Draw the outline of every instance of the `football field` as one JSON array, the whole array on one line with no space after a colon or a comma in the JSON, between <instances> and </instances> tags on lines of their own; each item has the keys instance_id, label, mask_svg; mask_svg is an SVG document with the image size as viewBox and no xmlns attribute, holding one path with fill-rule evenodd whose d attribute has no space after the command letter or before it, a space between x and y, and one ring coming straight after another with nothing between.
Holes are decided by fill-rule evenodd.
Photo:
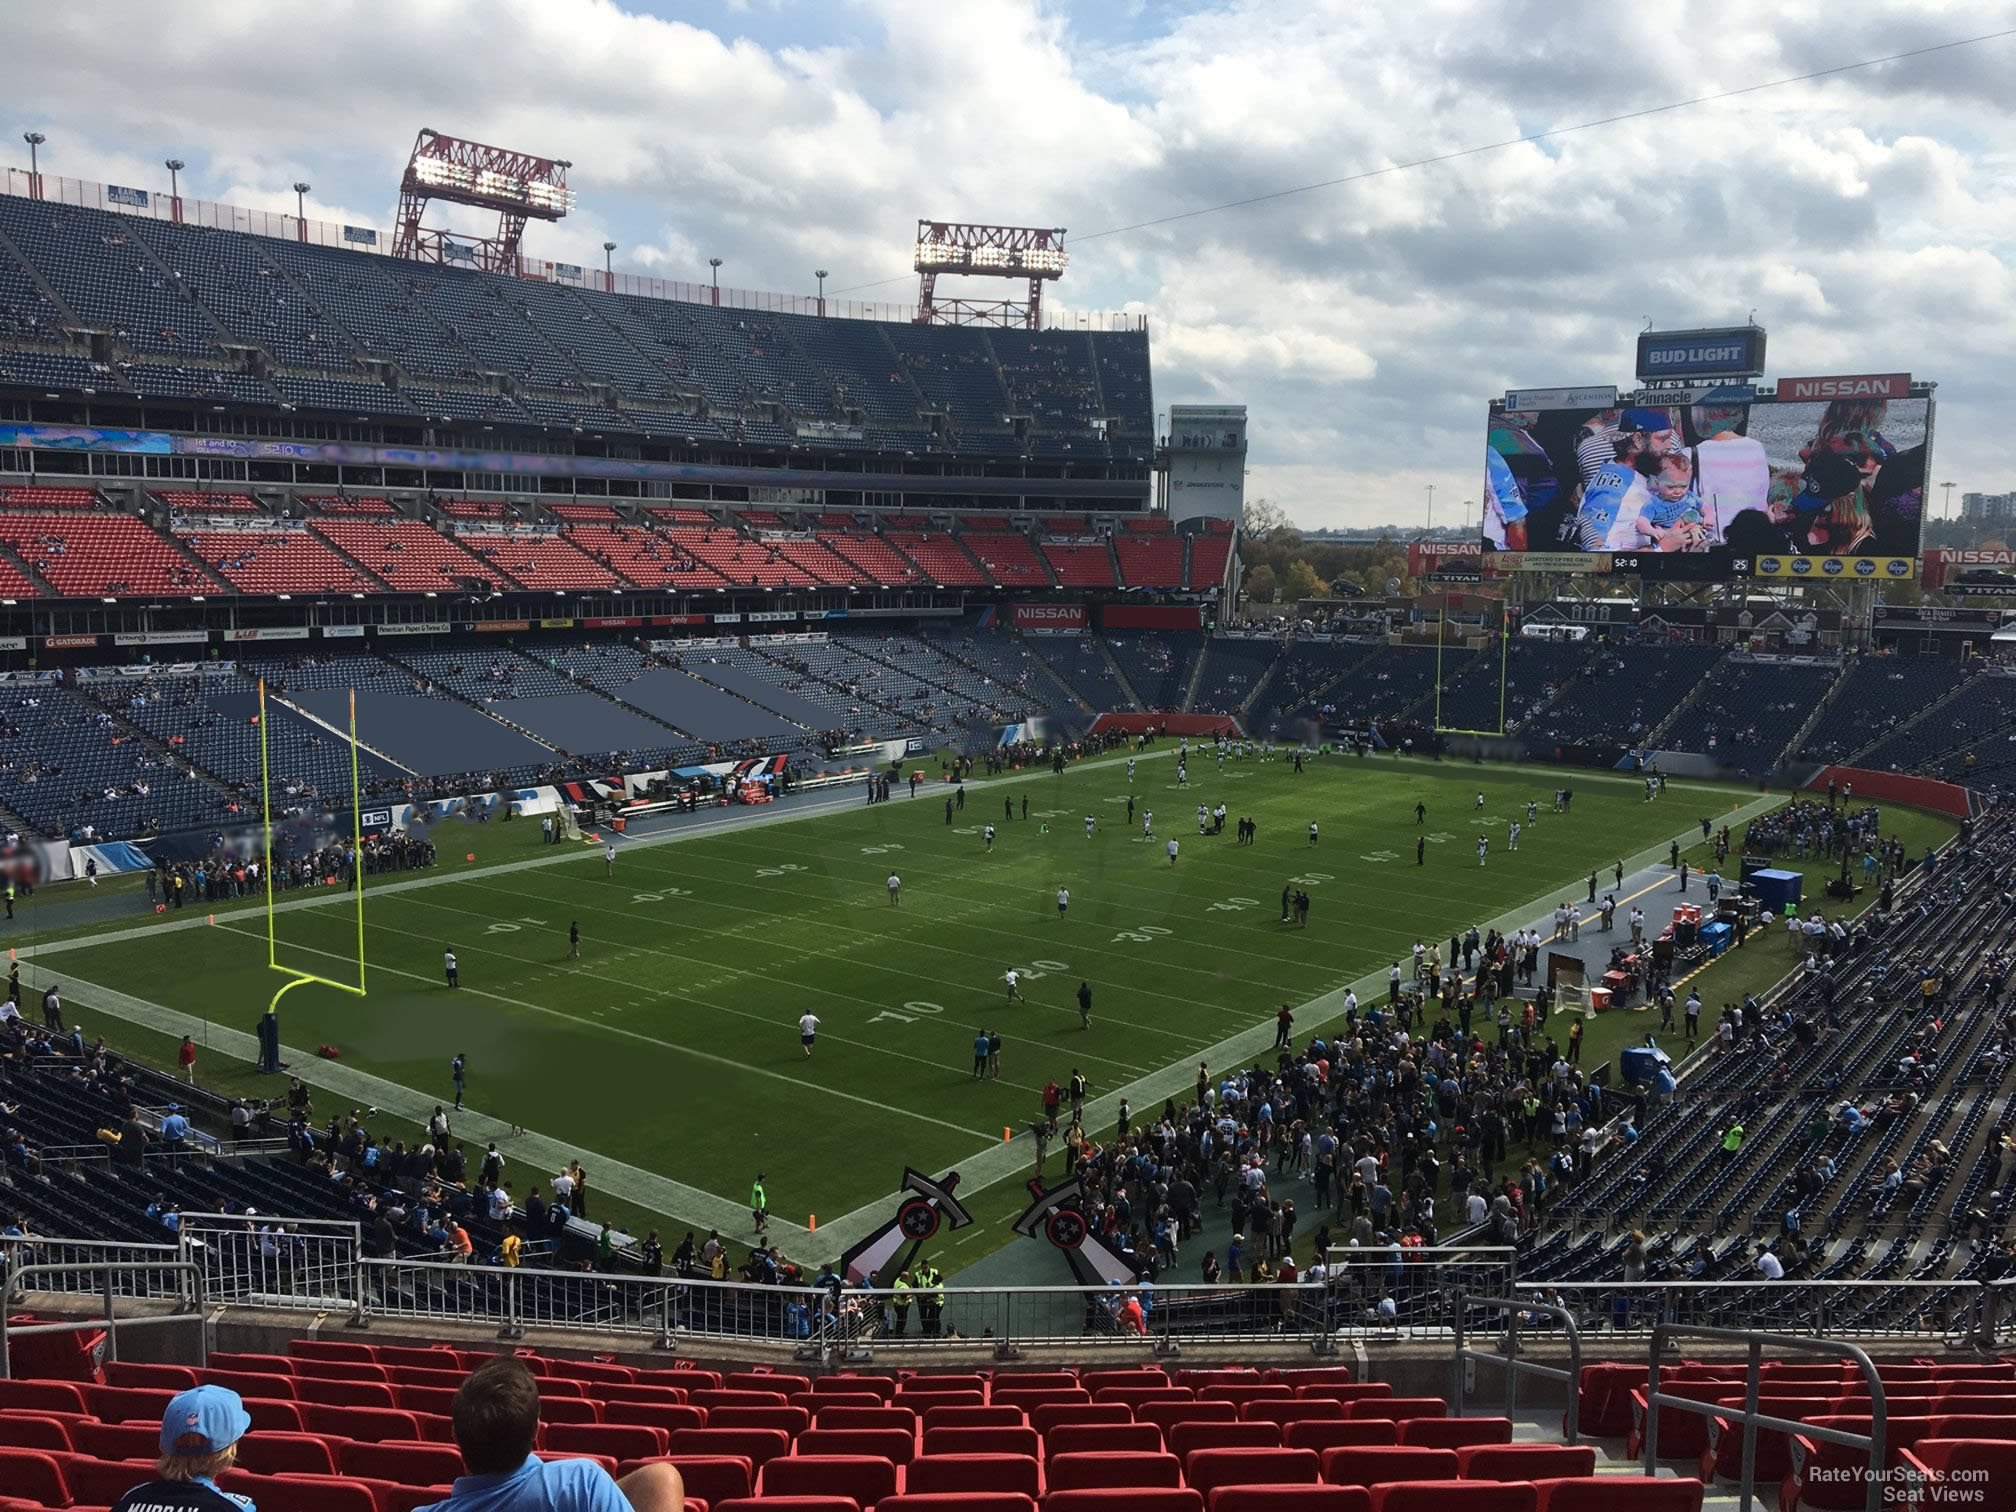
<instances>
[{"instance_id":1,"label":"football field","mask_svg":"<svg viewBox=\"0 0 2016 1512\"><path fill-rule=\"evenodd\" d=\"M973 783L948 823L942 784L866 807L858 790L815 814L805 798L617 841L613 865L591 840L547 846L533 822L437 824L440 865L367 883L368 997L303 985L280 1004L291 1066L317 1084L316 1117L366 1104L418 1121L450 1095L449 1059L467 1055L470 1115L456 1130L468 1142L500 1137L522 1197L545 1161L578 1152L599 1190L686 1222L746 1231L746 1193L760 1170L781 1235L818 1224L838 1244L881 1215L904 1165L968 1171L968 1188L1027 1172L1027 1137L1003 1152L1003 1129L1025 1134L1046 1081L1084 1072L1095 1100L1086 1124L1105 1135L1123 1091L1139 1113L1270 1040L1272 1015L1405 959L1415 938L1438 939L1554 895L1583 898L1589 871L1643 862L1756 794L1678 781L1654 804L1629 777L1326 755L1307 765L1191 756L1186 789L1166 748L1141 758L1132 781L1117 758ZM264 907L251 902L43 942L30 956L35 981L58 977L97 1033L106 1013L165 1033L197 1033L209 1069L250 1053L252 1027L281 979L267 969ZM280 961L339 978L354 970L355 915L345 894L285 894L277 916ZM998 1078L974 1079L972 1041L989 1028L1004 1038ZM1283 886L1309 893L1307 925L1281 921ZM1540 816L1509 855L1506 828L1532 798ZM1223 835L1198 835L1197 803L1228 808ZM798 1018L819 1017L816 1053L802 1054ZM1548 811L1561 780L1575 786L1569 815ZM443 950L460 958L460 990L444 982ZM1080 1027L1079 983L1093 991L1092 1025ZM1298 1041L1321 1026L1315 1010L1297 1016ZM568 926L579 921L582 958L568 959ZM1235 841L1240 817L1258 824L1254 844ZM1003 974L1013 968L1024 1000L1009 1003Z\"/></svg>"}]
</instances>

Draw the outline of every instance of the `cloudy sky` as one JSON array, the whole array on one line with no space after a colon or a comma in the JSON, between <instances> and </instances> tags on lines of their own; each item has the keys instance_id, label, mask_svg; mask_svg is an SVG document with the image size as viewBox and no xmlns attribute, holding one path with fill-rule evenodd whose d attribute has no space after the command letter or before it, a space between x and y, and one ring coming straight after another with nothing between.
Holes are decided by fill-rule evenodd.
<instances>
[{"instance_id":1,"label":"cloudy sky","mask_svg":"<svg viewBox=\"0 0 2016 1512\"><path fill-rule=\"evenodd\" d=\"M1758 320L1769 329L1774 373L1911 372L1941 383L1934 473L1960 491L2014 489L2016 178L2016 35L1122 234L1103 230L1822 69L2016 28L2016 0L1678 0L1653 10L1576 0L1233 0L1213 5L1017 0L585 0L72 0L13 9L7 28L12 129L45 131L44 171L165 190L164 157L185 159L184 195L292 211L294 179L311 181L310 215L390 228L399 171L420 126L570 159L581 208L558 227L532 227L528 253L590 264L613 238L618 268L701 281L718 254L725 285L809 293L823 265L829 294L911 303L908 247L918 216L1068 226L1075 255L1060 305L1146 313L1153 337L1157 404L1242 401L1252 410L1252 492L1276 498L1306 527L1423 520L1431 483L1442 524L1476 500L1484 403L1505 386L1627 381L1636 330Z\"/></svg>"}]
</instances>

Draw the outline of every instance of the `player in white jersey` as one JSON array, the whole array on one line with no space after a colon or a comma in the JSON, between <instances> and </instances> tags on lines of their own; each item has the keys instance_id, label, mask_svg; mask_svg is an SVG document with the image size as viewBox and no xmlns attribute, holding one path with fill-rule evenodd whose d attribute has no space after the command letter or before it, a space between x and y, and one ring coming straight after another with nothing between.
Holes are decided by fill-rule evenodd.
<instances>
[{"instance_id":1,"label":"player in white jersey","mask_svg":"<svg viewBox=\"0 0 2016 1512\"><path fill-rule=\"evenodd\" d=\"M1084 831L1087 839L1092 839L1095 831L1095 816L1088 814L1084 820Z\"/></svg>"},{"instance_id":2,"label":"player in white jersey","mask_svg":"<svg viewBox=\"0 0 2016 1512\"><path fill-rule=\"evenodd\" d=\"M986 849L990 851L995 839L995 828L991 825L983 826L983 836Z\"/></svg>"},{"instance_id":3,"label":"player in white jersey","mask_svg":"<svg viewBox=\"0 0 2016 1512\"><path fill-rule=\"evenodd\" d=\"M1479 867L1485 866L1488 849L1488 837L1481 833L1477 839L1477 852Z\"/></svg>"},{"instance_id":4,"label":"player in white jersey","mask_svg":"<svg viewBox=\"0 0 2016 1512\"><path fill-rule=\"evenodd\" d=\"M1509 825L1507 851L1517 851L1519 839L1523 828L1516 820Z\"/></svg>"},{"instance_id":5,"label":"player in white jersey","mask_svg":"<svg viewBox=\"0 0 2016 1512\"><path fill-rule=\"evenodd\" d=\"M1177 769L1178 783L1178 787L1187 786L1187 766L1179 757L1179 764Z\"/></svg>"},{"instance_id":6,"label":"player in white jersey","mask_svg":"<svg viewBox=\"0 0 2016 1512\"><path fill-rule=\"evenodd\" d=\"M1056 895L1057 910L1061 918L1067 913L1070 899L1068 888L1060 887Z\"/></svg>"},{"instance_id":7,"label":"player in white jersey","mask_svg":"<svg viewBox=\"0 0 2016 1512\"><path fill-rule=\"evenodd\" d=\"M1206 833L1208 826L1208 810L1206 805L1200 803L1197 808L1196 813L1199 834L1202 835Z\"/></svg>"},{"instance_id":8,"label":"player in white jersey","mask_svg":"<svg viewBox=\"0 0 2016 1512\"><path fill-rule=\"evenodd\" d=\"M1134 758L1128 757L1126 764L1126 768L1128 780L1132 782L1135 776L1135 769L1136 763Z\"/></svg>"},{"instance_id":9,"label":"player in white jersey","mask_svg":"<svg viewBox=\"0 0 2016 1512\"><path fill-rule=\"evenodd\" d=\"M1023 1001L1019 986L1019 970L1010 967L1004 974L1003 979L1006 985L1006 997L1008 1002Z\"/></svg>"},{"instance_id":10,"label":"player in white jersey","mask_svg":"<svg viewBox=\"0 0 2016 1512\"><path fill-rule=\"evenodd\" d=\"M1167 842L1166 851L1170 865L1175 866L1178 856L1179 846L1177 841L1172 838Z\"/></svg>"},{"instance_id":11,"label":"player in white jersey","mask_svg":"<svg viewBox=\"0 0 2016 1512\"><path fill-rule=\"evenodd\" d=\"M1153 812L1144 810L1142 820L1143 838L1152 841L1154 837L1152 828Z\"/></svg>"},{"instance_id":12,"label":"player in white jersey","mask_svg":"<svg viewBox=\"0 0 2016 1512\"><path fill-rule=\"evenodd\" d=\"M1319 840L1319 823L1313 820L1308 827L1308 844L1313 847L1317 845Z\"/></svg>"},{"instance_id":13,"label":"player in white jersey","mask_svg":"<svg viewBox=\"0 0 2016 1512\"><path fill-rule=\"evenodd\" d=\"M900 903L901 880L899 875L893 872L887 877L887 887L890 905L899 907Z\"/></svg>"}]
</instances>

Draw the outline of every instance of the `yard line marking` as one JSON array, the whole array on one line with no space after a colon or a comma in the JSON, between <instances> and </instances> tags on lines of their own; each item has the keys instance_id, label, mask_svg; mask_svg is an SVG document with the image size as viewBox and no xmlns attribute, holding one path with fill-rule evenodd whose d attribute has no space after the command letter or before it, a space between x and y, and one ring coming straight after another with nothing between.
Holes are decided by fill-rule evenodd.
<instances>
[{"instance_id":1,"label":"yard line marking","mask_svg":"<svg viewBox=\"0 0 2016 1512\"><path fill-rule=\"evenodd\" d=\"M780 1081L798 1089L811 1089L857 1104L951 1130L971 1137L988 1138L988 1134L894 1104L888 1104L703 1050L660 1039L642 1032L602 1025L604 1031L673 1052ZM465 987L459 990L579 1025L581 1021L565 1011L479 988ZM374 971L433 984L435 977L379 964ZM291 948L340 959L340 953L297 944ZM218 925L234 933L263 939L263 934L230 924Z\"/></svg>"}]
</instances>

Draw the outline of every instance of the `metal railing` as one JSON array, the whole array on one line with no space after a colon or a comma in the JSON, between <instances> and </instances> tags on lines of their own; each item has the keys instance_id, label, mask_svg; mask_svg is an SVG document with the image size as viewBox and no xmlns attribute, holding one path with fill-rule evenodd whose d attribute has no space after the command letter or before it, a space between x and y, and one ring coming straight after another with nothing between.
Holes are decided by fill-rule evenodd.
<instances>
[{"instance_id":1,"label":"metal railing","mask_svg":"<svg viewBox=\"0 0 2016 1512\"><path fill-rule=\"evenodd\" d=\"M1573 1315L1563 1308L1547 1303L1508 1297L1470 1296L1459 1292L1454 1299L1454 1379L1450 1400L1454 1416L1464 1416L1469 1382L1465 1365L1490 1364L1504 1368L1503 1416L1512 1417L1516 1411L1518 1382L1521 1375L1567 1383L1562 1438L1568 1445L1579 1442L1579 1401L1582 1358L1581 1331ZM1569 1362L1566 1368L1550 1366L1520 1357L1519 1346L1521 1322L1527 1313L1551 1318L1562 1326ZM1467 1345L1467 1312L1474 1307L1503 1314L1506 1324L1499 1351L1472 1348Z\"/></svg>"},{"instance_id":2,"label":"metal railing","mask_svg":"<svg viewBox=\"0 0 2016 1512\"><path fill-rule=\"evenodd\" d=\"M208 1296L214 1301L283 1309L361 1312L364 1289L360 1270L363 1260L361 1225L347 1221L279 1219L275 1217L183 1212L178 1216L177 1247L181 1258L199 1267Z\"/></svg>"},{"instance_id":3,"label":"metal railing","mask_svg":"<svg viewBox=\"0 0 2016 1512\"><path fill-rule=\"evenodd\" d=\"M115 1274L119 1296L149 1299L175 1295L182 1281L178 1268L183 1260L176 1245L35 1238L0 1241L0 1295L11 1298L18 1289L13 1277L34 1266L42 1278L38 1290L58 1294L74 1292L97 1293L102 1266L111 1261L121 1267Z\"/></svg>"},{"instance_id":4,"label":"metal railing","mask_svg":"<svg viewBox=\"0 0 2016 1512\"><path fill-rule=\"evenodd\" d=\"M1739 1488L1740 1512L1750 1512L1754 1502L1757 1429L1763 1428L1868 1451L1869 1463L1865 1488L1865 1512L1877 1512L1886 1502L1884 1479L1888 1422L1886 1395L1876 1364L1864 1350L1851 1343L1740 1329L1696 1328L1663 1325L1653 1331L1650 1353L1644 1448L1646 1474L1656 1474L1660 1415L1667 1407L1714 1419L1740 1418L1743 1434ZM1762 1354L1765 1346L1794 1353L1821 1355L1854 1363L1864 1375L1870 1400L1870 1432L1865 1434L1778 1417L1760 1410ZM1747 1349L1743 1408L1668 1394L1660 1389L1660 1374L1668 1341L1678 1338L1699 1342L1741 1345Z\"/></svg>"},{"instance_id":5,"label":"metal railing","mask_svg":"<svg viewBox=\"0 0 2016 1512\"><path fill-rule=\"evenodd\" d=\"M1707 1328L1754 1324L1782 1333L1994 1350L2016 1341L2015 1280L1515 1282L1509 1256L1394 1262L1386 1252L1352 1252L1326 1281L1296 1284L1037 1286L880 1290L769 1285L629 1273L451 1263L440 1256L400 1259L367 1258L357 1223L184 1213L174 1246L40 1239L7 1241L13 1265L76 1266L126 1261L114 1280L124 1298L179 1297L184 1265L193 1266L209 1301L275 1310L334 1313L360 1325L375 1317L483 1327L507 1338L543 1331L605 1334L667 1344L681 1336L818 1347L884 1348L924 1354L948 1345L982 1342L1008 1357L1023 1346L1145 1347L1173 1356L1189 1345L1291 1342L1324 1354L1347 1340L1455 1340L1460 1351L1475 1327L1464 1308L1517 1309L1515 1334L1559 1329L1587 1351L1598 1339L1638 1344L1661 1328ZM54 1291L62 1288L61 1271L46 1278Z\"/></svg>"},{"instance_id":6,"label":"metal railing","mask_svg":"<svg viewBox=\"0 0 2016 1512\"><path fill-rule=\"evenodd\" d=\"M78 1287L30 1288L21 1284L27 1278L73 1279L78 1272L95 1276L104 1307L101 1318L60 1322L15 1324L7 1319L4 1307L0 1307L0 1379L11 1378L11 1340L30 1336L105 1331L105 1359L117 1361L119 1330L186 1324L195 1324L199 1365L208 1363L207 1330L204 1325L202 1279L199 1269L185 1261L142 1261L92 1260L69 1263L45 1264L32 1263L11 1268L7 1278L7 1294L10 1298L16 1290L51 1289L76 1294ZM121 1292L115 1281L123 1273L152 1272L164 1266L177 1272L186 1285L177 1288L182 1305L170 1314L122 1318L117 1305Z\"/></svg>"}]
</instances>

